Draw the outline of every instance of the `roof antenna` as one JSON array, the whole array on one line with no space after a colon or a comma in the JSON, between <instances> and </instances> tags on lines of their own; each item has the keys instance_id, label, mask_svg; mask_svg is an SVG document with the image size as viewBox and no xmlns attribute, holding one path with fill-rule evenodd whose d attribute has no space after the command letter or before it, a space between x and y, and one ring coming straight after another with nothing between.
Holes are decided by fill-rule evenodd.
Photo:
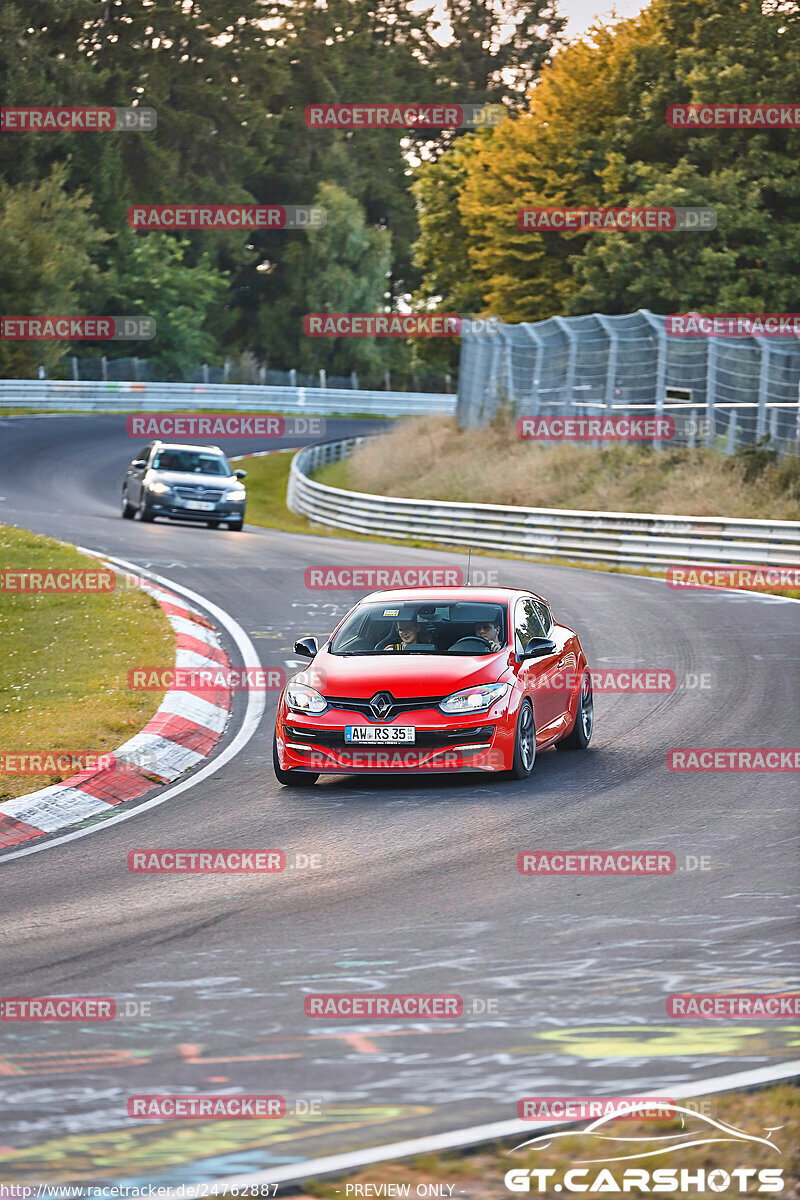
<instances>
[{"instance_id":1,"label":"roof antenna","mask_svg":"<svg viewBox=\"0 0 800 1200\"><path fill-rule=\"evenodd\" d=\"M471 567L471 547L468 547L468 555L467 578L466 583L468 587L470 585Z\"/></svg>"}]
</instances>

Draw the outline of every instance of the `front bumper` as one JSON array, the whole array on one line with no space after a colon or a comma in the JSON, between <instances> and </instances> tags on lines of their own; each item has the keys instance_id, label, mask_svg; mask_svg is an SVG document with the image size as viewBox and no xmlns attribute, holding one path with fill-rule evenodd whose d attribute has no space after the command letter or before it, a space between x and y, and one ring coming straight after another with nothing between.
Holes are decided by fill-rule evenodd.
<instances>
[{"instance_id":1,"label":"front bumper","mask_svg":"<svg viewBox=\"0 0 800 1200\"><path fill-rule=\"evenodd\" d=\"M213 508L205 510L189 509L169 496L160 497L148 496L148 506L153 515L191 521L196 520L203 522L210 520L227 521L231 520L237 522L244 520L246 501L218 501L213 504Z\"/></svg>"},{"instance_id":2,"label":"front bumper","mask_svg":"<svg viewBox=\"0 0 800 1200\"><path fill-rule=\"evenodd\" d=\"M403 714L388 725L415 727L415 743L346 744L345 726L368 724L361 715L343 710L330 711L316 718L291 712L282 705L275 731L280 766L285 770L297 770L323 774L430 772L495 772L507 770L512 765L514 733L508 731L505 713L494 710L453 719L432 709Z\"/></svg>"}]
</instances>

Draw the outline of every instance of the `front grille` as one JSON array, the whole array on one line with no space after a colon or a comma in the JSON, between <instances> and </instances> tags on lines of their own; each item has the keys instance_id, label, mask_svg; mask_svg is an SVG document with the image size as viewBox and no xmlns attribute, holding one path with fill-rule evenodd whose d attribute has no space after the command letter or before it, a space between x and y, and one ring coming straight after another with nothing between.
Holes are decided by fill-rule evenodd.
<instances>
[{"instance_id":1,"label":"front grille","mask_svg":"<svg viewBox=\"0 0 800 1200\"><path fill-rule=\"evenodd\" d=\"M223 492L221 489L213 489L198 487L175 486L174 490L176 495L183 500L194 500L210 502L217 502L222 498Z\"/></svg>"},{"instance_id":2,"label":"front grille","mask_svg":"<svg viewBox=\"0 0 800 1200\"><path fill-rule=\"evenodd\" d=\"M346 748L351 751L370 751L392 749L398 750L431 749L452 747L456 748L463 743L490 743L495 731L495 726L474 727L455 730L417 730L415 743L345 743L344 730L314 729L285 725L287 739L336 750Z\"/></svg>"},{"instance_id":3,"label":"front grille","mask_svg":"<svg viewBox=\"0 0 800 1200\"><path fill-rule=\"evenodd\" d=\"M441 696L413 698L401 700L392 699L390 707L380 716L376 716L370 705L370 699L360 698L356 699L325 696L329 707L340 710L345 710L355 712L372 722L378 724L390 723L394 718L400 714L417 710L435 708L445 697Z\"/></svg>"}]
</instances>

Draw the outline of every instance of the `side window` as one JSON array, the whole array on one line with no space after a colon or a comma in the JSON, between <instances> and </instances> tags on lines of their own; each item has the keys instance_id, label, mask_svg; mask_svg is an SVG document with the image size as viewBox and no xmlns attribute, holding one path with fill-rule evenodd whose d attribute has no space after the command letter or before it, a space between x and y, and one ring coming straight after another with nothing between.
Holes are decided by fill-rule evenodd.
<instances>
[{"instance_id":1,"label":"side window","mask_svg":"<svg viewBox=\"0 0 800 1200\"><path fill-rule=\"evenodd\" d=\"M149 457L152 448L152 444L148 444L134 455L134 459L147 461Z\"/></svg>"},{"instance_id":2,"label":"side window","mask_svg":"<svg viewBox=\"0 0 800 1200\"><path fill-rule=\"evenodd\" d=\"M538 615L543 627L545 636L549 634L553 623L550 611L547 605L540 601L533 601L534 607Z\"/></svg>"},{"instance_id":3,"label":"side window","mask_svg":"<svg viewBox=\"0 0 800 1200\"><path fill-rule=\"evenodd\" d=\"M517 653L521 653L532 638L545 636L544 628L533 601L524 599L517 602L515 614L515 637Z\"/></svg>"}]
</instances>

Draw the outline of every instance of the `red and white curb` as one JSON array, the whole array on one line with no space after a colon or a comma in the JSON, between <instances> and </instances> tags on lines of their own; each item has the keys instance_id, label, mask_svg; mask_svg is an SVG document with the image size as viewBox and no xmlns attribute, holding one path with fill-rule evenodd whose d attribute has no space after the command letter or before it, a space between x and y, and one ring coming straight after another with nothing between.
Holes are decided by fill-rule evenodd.
<instances>
[{"instance_id":1,"label":"red and white curb","mask_svg":"<svg viewBox=\"0 0 800 1200\"><path fill-rule=\"evenodd\" d=\"M104 758L111 764L88 768L61 783L0 803L0 849L50 834L93 818L101 820L118 805L137 798L159 784L170 783L205 759L222 736L231 716L232 694L228 687L211 690L168 690L156 712L140 732ZM176 668L229 668L231 663L221 647L219 635L207 619L195 608L169 590L126 571L127 578L156 599L176 633ZM104 565L118 571L112 562L104 561Z\"/></svg>"}]
</instances>

